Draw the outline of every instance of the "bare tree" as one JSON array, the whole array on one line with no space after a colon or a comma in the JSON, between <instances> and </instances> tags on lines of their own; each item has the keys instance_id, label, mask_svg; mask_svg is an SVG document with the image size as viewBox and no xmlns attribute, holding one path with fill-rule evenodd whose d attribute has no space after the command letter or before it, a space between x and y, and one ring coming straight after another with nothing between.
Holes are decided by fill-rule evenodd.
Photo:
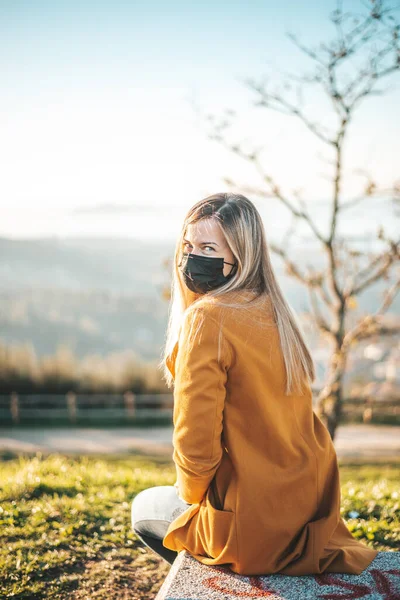
<instances>
[{"instance_id":1,"label":"bare tree","mask_svg":"<svg viewBox=\"0 0 400 600\"><path fill-rule=\"evenodd\" d=\"M343 382L349 350L358 342L376 336L393 334L399 331L384 324L383 315L391 305L400 285L400 238L391 239L382 226L378 229L379 251L367 252L352 247L350 241L338 234L339 219L345 217L348 209L371 198L386 195L389 201L398 202L400 195L400 180L389 188L381 189L368 175L364 190L351 200L342 200L343 157L342 152L354 114L365 97L382 94L384 90L377 88L377 83L400 70L399 27L392 13L393 9L384 7L384 1L371 1L365 8L364 16L344 13L340 1L331 16L335 29L334 41L321 43L319 49L310 49L299 43L293 34L288 34L298 48L312 60L315 68L312 75L301 76L290 74L282 90L272 90L269 81L258 83L252 79L244 79L245 84L258 95L254 105L278 111L299 118L307 129L333 152L332 194L327 215L329 219L328 235L324 235L318 227L300 193L294 190L292 198L283 192L271 174L264 170L260 156L260 149L245 152L238 143L229 143L224 132L232 123L236 115L236 110L226 109L222 121L207 113L206 120L212 129L207 137L220 143L230 151L253 164L263 181L260 188L245 186L225 177L226 184L237 191L280 202L288 211L292 219L291 226L281 245L271 244L271 250L282 259L287 273L305 286L309 294L312 316L320 332L331 340L333 349L329 362L326 381L317 398L316 411L327 427L333 439L341 414L343 395ZM300 221L305 222L326 257L326 266L320 270L299 265L289 256L288 243ZM317 123L307 115L304 105L304 87L311 84L319 86L328 97L336 125L333 131ZM374 313L358 317L351 323L351 311L357 297L375 283L387 280L381 304ZM287 98L293 89L294 101ZM347 67L345 74L340 73L343 66Z\"/></svg>"}]
</instances>

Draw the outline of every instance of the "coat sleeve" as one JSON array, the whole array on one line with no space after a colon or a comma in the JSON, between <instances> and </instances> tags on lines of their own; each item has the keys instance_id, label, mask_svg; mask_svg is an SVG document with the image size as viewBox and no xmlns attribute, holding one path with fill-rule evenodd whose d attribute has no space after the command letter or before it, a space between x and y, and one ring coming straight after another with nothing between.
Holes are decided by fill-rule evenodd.
<instances>
[{"instance_id":1,"label":"coat sleeve","mask_svg":"<svg viewBox=\"0 0 400 600\"><path fill-rule=\"evenodd\" d=\"M192 504L200 502L204 496L222 459L222 447L221 438L228 371L230 365L231 351L218 323L203 309L197 307L184 316L175 366L174 402L173 417L174 426L173 439L173 459L176 467L179 496L186 502Z\"/></svg>"}]
</instances>

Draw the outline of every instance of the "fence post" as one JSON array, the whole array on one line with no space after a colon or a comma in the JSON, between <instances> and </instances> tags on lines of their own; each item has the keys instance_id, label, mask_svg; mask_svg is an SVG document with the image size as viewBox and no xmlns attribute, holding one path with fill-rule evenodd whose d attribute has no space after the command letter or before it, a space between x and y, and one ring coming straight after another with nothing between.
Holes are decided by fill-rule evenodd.
<instances>
[{"instance_id":1,"label":"fence post","mask_svg":"<svg viewBox=\"0 0 400 600\"><path fill-rule=\"evenodd\" d=\"M69 416L69 420L73 423L77 422L76 421L77 407L76 399L76 395L74 392L70 391L66 394L67 405Z\"/></svg>"},{"instance_id":2,"label":"fence post","mask_svg":"<svg viewBox=\"0 0 400 600\"><path fill-rule=\"evenodd\" d=\"M16 392L12 392L11 395L10 406L10 410L13 423L18 423L20 422L20 418L19 401L18 395Z\"/></svg>"},{"instance_id":3,"label":"fence post","mask_svg":"<svg viewBox=\"0 0 400 600\"><path fill-rule=\"evenodd\" d=\"M133 418L135 414L135 395L132 391L128 391L124 393L124 400L126 413L129 418Z\"/></svg>"},{"instance_id":4,"label":"fence post","mask_svg":"<svg viewBox=\"0 0 400 600\"><path fill-rule=\"evenodd\" d=\"M372 407L366 407L363 412L363 423L370 423L372 419L373 415L373 411Z\"/></svg>"}]
</instances>

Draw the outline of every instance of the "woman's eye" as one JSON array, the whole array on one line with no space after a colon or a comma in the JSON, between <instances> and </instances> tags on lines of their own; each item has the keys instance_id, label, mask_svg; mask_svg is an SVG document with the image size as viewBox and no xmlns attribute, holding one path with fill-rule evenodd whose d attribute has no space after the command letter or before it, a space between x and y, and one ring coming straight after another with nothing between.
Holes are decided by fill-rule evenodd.
<instances>
[{"instance_id":1,"label":"woman's eye","mask_svg":"<svg viewBox=\"0 0 400 600\"><path fill-rule=\"evenodd\" d=\"M209 248L214 251L216 250L211 246L204 246L204 248ZM191 245L187 242L186 241L183 245L185 246L183 247L190 246L191 248Z\"/></svg>"}]
</instances>

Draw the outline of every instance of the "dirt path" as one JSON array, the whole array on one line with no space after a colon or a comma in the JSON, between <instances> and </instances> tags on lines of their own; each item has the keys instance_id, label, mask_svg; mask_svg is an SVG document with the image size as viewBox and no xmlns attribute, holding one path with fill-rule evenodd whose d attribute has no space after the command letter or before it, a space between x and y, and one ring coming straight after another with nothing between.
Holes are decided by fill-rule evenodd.
<instances>
[{"instance_id":1,"label":"dirt path","mask_svg":"<svg viewBox=\"0 0 400 600\"><path fill-rule=\"evenodd\" d=\"M114 428L110 429L90 428L14 428L0 428L0 450L7 450L15 452L30 452L41 451L45 453L50 452L94 454L121 454L137 452L155 454L172 454L172 427L138 429L140 428ZM400 457L400 427L390 426L360 425L345 425L338 428L335 441L335 445L338 457L355 458L377 458Z\"/></svg>"}]
</instances>

